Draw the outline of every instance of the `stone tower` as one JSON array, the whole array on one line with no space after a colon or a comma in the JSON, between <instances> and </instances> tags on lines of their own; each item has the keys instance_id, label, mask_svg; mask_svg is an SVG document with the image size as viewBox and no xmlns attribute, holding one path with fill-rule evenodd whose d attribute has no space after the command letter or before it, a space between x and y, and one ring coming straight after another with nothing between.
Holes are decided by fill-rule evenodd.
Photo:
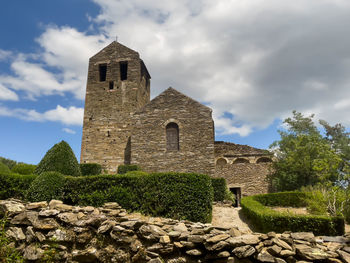
<instances>
[{"instance_id":1,"label":"stone tower","mask_svg":"<svg viewBox=\"0 0 350 263\"><path fill-rule=\"evenodd\" d=\"M81 163L98 163L109 172L116 172L118 165L130 163L130 138L133 125L132 114L150 101L150 76L146 67L136 51L133 50L115 41L90 58L89 63L88 75L86 92L82 142L81 155Z\"/></svg>"}]
</instances>

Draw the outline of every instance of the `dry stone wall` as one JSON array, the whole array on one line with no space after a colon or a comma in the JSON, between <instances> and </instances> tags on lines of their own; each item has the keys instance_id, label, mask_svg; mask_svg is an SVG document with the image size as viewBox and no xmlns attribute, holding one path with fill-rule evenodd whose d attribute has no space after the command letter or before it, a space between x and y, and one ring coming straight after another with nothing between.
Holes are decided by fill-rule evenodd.
<instances>
[{"instance_id":1,"label":"dry stone wall","mask_svg":"<svg viewBox=\"0 0 350 263\"><path fill-rule=\"evenodd\" d=\"M263 234L258 233L248 234L242 233L235 228L226 228L214 227L210 224L205 224L161 218L150 218L129 214L116 203L107 203L102 207L98 208L90 207L73 207L56 200L50 202L24 203L18 200L0 200L0 213L8 216L9 225L6 229L6 235L13 240L13 244L29 262L38 262L49 257L54 262L118 262L122 263L137 262L159 263L214 262L276 262L280 263L311 262L350 262L349 236L333 237L316 237L311 233L294 233L286 232L282 234L273 233Z\"/></svg>"}]
</instances>

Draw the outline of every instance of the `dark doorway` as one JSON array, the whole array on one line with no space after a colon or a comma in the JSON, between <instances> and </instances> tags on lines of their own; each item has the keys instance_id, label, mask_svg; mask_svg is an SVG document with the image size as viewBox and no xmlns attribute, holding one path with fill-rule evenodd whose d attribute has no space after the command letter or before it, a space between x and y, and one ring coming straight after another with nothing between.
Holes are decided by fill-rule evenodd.
<instances>
[{"instance_id":1,"label":"dark doorway","mask_svg":"<svg viewBox=\"0 0 350 263\"><path fill-rule=\"evenodd\" d=\"M230 189L231 193L233 193L235 197L235 203L233 204L235 208L236 207L240 207L241 193L241 188L239 187L233 187L231 188Z\"/></svg>"}]
</instances>

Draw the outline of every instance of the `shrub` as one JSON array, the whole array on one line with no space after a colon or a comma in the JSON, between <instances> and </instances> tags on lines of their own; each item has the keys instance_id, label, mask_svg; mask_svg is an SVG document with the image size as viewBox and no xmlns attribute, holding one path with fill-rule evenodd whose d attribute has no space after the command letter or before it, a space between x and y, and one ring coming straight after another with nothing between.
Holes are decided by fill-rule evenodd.
<instances>
[{"instance_id":1,"label":"shrub","mask_svg":"<svg viewBox=\"0 0 350 263\"><path fill-rule=\"evenodd\" d=\"M0 163L0 173L3 174L11 174L11 171L8 167L8 166L1 162Z\"/></svg>"},{"instance_id":2,"label":"shrub","mask_svg":"<svg viewBox=\"0 0 350 263\"><path fill-rule=\"evenodd\" d=\"M174 173L158 173L148 174L144 172L134 171L126 174L118 175L107 175L76 177L67 176L64 190L66 202L74 204L99 206L105 202L116 201L126 209L133 211L139 211L154 216L159 216L205 222L210 222L212 209L211 204L213 200L213 190L210 177L206 175Z\"/></svg>"},{"instance_id":3,"label":"shrub","mask_svg":"<svg viewBox=\"0 0 350 263\"><path fill-rule=\"evenodd\" d=\"M49 201L53 199L57 199L62 200L63 198L63 190L65 181L65 177L61 173L55 172L44 172L36 177L36 178L31 184L28 190L28 194L27 196L28 200L33 201Z\"/></svg>"},{"instance_id":4,"label":"shrub","mask_svg":"<svg viewBox=\"0 0 350 263\"><path fill-rule=\"evenodd\" d=\"M36 168L35 173L40 174L44 172L51 171L55 171L61 173L65 175L77 176L81 176L80 168L76 158L69 144L62 140L60 143L54 145L45 155Z\"/></svg>"},{"instance_id":5,"label":"shrub","mask_svg":"<svg viewBox=\"0 0 350 263\"><path fill-rule=\"evenodd\" d=\"M36 165L29 164L23 163L18 163L10 170L15 173L25 175L33 174L36 168Z\"/></svg>"},{"instance_id":6,"label":"shrub","mask_svg":"<svg viewBox=\"0 0 350 263\"><path fill-rule=\"evenodd\" d=\"M0 200L11 198L25 199L26 195L26 193L31 184L37 176L38 175L30 175L8 174L1 174L0 172Z\"/></svg>"},{"instance_id":7,"label":"shrub","mask_svg":"<svg viewBox=\"0 0 350 263\"><path fill-rule=\"evenodd\" d=\"M226 180L223 178L211 178L213 188L214 192L214 201L221 201L225 200L226 191L227 189Z\"/></svg>"},{"instance_id":8,"label":"shrub","mask_svg":"<svg viewBox=\"0 0 350 263\"><path fill-rule=\"evenodd\" d=\"M265 204L275 204L282 205L283 201L277 201L279 196L283 200L287 200L287 207L291 204L289 201L295 198L298 194L285 193L287 197L283 197L283 193L278 193L278 195L269 194L265 195L250 196L242 199L241 202L242 209L245 215L252 220L252 222L258 230L265 233L270 231L281 232L287 231L302 232L312 231L317 235L344 235L344 219L341 217L331 217L324 215L297 215L286 213L280 213L271 209L260 202L265 202ZM272 196L272 201L267 201ZM304 195L301 192L301 197Z\"/></svg>"},{"instance_id":9,"label":"shrub","mask_svg":"<svg viewBox=\"0 0 350 263\"><path fill-rule=\"evenodd\" d=\"M84 164L80 164L80 169L83 176L88 175L97 175L101 174L102 170L101 165L96 163L82 163Z\"/></svg>"},{"instance_id":10,"label":"shrub","mask_svg":"<svg viewBox=\"0 0 350 263\"><path fill-rule=\"evenodd\" d=\"M137 165L120 165L119 164L117 173L120 174L125 174L130 171L139 171L141 170L139 166Z\"/></svg>"},{"instance_id":11,"label":"shrub","mask_svg":"<svg viewBox=\"0 0 350 263\"><path fill-rule=\"evenodd\" d=\"M17 163L16 161L2 157L0 157L0 163L4 163L9 169L12 169Z\"/></svg>"}]
</instances>

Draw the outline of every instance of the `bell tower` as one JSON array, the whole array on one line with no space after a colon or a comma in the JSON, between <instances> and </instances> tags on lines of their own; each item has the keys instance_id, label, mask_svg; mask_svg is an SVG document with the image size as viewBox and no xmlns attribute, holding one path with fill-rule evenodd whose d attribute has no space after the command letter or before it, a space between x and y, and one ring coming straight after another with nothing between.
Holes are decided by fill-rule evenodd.
<instances>
[{"instance_id":1,"label":"bell tower","mask_svg":"<svg viewBox=\"0 0 350 263\"><path fill-rule=\"evenodd\" d=\"M115 41L90 58L86 91L81 154L81 163L100 163L104 169L112 173L116 172L119 165L130 163L130 141L131 131L133 127L133 113L150 101L150 76L144 63L137 52Z\"/></svg>"}]
</instances>

